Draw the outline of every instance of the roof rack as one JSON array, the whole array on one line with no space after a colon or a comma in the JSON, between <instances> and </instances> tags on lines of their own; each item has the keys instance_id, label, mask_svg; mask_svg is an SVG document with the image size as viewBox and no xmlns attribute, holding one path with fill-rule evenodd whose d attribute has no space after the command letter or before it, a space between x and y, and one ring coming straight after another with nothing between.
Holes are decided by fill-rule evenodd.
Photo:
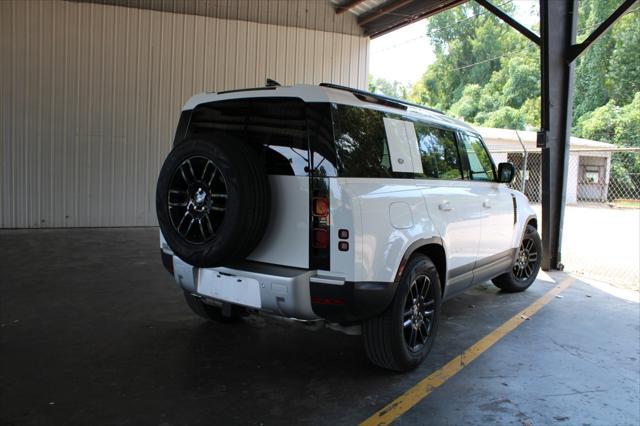
<instances>
[{"instance_id":1,"label":"roof rack","mask_svg":"<svg viewBox=\"0 0 640 426\"><path fill-rule=\"evenodd\" d=\"M383 95L371 93L366 91L329 83L320 83L320 86L340 90L347 91L353 94L360 99L367 102L376 103L405 110L410 106L426 110L440 114L444 114L442 111L429 107L413 103L400 99Z\"/></svg>"}]
</instances>

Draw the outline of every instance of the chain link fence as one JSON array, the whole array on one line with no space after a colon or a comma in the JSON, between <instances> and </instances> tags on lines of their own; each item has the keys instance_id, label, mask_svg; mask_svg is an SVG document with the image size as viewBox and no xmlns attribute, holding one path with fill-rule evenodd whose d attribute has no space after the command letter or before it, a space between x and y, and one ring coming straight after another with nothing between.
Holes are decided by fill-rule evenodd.
<instances>
[{"instance_id":1,"label":"chain link fence","mask_svg":"<svg viewBox=\"0 0 640 426\"><path fill-rule=\"evenodd\" d=\"M613 148L592 150L571 149L569 156L562 250L562 261L567 271L627 288L640 289L640 148ZM540 217L540 205L542 193L542 157L540 151L495 150L491 151L496 162L509 161L515 165L517 173L510 186L524 193L529 199Z\"/></svg>"}]
</instances>

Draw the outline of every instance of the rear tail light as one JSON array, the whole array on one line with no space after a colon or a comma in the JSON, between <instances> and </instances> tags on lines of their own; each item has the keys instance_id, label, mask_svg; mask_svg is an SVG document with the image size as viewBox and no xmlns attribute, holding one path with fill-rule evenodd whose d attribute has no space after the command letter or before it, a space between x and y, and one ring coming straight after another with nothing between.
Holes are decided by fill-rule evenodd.
<instances>
[{"instance_id":1,"label":"rear tail light","mask_svg":"<svg viewBox=\"0 0 640 426\"><path fill-rule=\"evenodd\" d=\"M329 234L327 230L321 228L317 228L313 230L313 248L318 249L327 249L329 246Z\"/></svg>"},{"instance_id":2,"label":"rear tail light","mask_svg":"<svg viewBox=\"0 0 640 426\"><path fill-rule=\"evenodd\" d=\"M327 178L313 177L311 181L311 186L312 194L310 200L310 233L309 237L310 263L310 268L325 270L330 270L330 212L329 189L329 182Z\"/></svg>"},{"instance_id":3,"label":"rear tail light","mask_svg":"<svg viewBox=\"0 0 640 426\"><path fill-rule=\"evenodd\" d=\"M313 212L314 216L325 217L329 215L329 203L328 199L321 197L317 197L313 199Z\"/></svg>"}]
</instances>

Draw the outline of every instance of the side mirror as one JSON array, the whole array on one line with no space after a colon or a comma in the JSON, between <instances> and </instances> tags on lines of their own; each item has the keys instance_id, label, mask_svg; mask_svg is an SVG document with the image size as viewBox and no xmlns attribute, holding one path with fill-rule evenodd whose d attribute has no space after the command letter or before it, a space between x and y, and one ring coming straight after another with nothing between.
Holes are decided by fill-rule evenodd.
<instances>
[{"instance_id":1,"label":"side mirror","mask_svg":"<svg viewBox=\"0 0 640 426\"><path fill-rule=\"evenodd\" d=\"M498 165L498 171L497 182L504 183L511 183L515 176L515 169L514 165L510 162L503 162Z\"/></svg>"}]
</instances>

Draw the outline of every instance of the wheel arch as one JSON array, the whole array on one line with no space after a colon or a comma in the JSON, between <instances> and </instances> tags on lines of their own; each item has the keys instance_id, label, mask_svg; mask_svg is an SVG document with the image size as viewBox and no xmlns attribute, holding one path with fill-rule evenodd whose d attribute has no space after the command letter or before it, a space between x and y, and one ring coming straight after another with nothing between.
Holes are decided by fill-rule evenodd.
<instances>
[{"instance_id":1,"label":"wheel arch","mask_svg":"<svg viewBox=\"0 0 640 426\"><path fill-rule=\"evenodd\" d=\"M537 231L538 227L538 223L537 218L536 216L529 216L526 221L526 225L530 225L534 227Z\"/></svg>"},{"instance_id":2,"label":"wheel arch","mask_svg":"<svg viewBox=\"0 0 640 426\"><path fill-rule=\"evenodd\" d=\"M412 256L417 253L423 254L429 257L433 262L435 264L440 282L441 290L441 295L443 295L446 282L447 271L446 266L446 253L442 239L438 237L433 237L425 239L420 239L414 242L408 247L403 256L395 276L395 282L399 283L406 264L411 257Z\"/></svg>"}]
</instances>

